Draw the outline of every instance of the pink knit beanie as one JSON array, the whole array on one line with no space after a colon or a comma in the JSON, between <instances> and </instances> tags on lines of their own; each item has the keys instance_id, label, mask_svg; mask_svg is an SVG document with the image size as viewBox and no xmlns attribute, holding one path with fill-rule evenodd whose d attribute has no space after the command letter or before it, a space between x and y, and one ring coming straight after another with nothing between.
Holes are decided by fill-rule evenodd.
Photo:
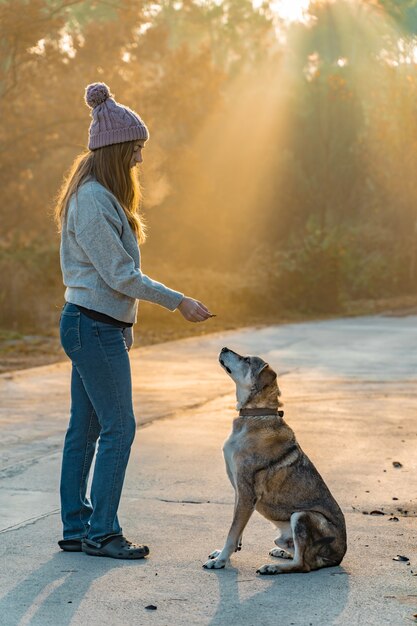
<instances>
[{"instance_id":1,"label":"pink knit beanie","mask_svg":"<svg viewBox=\"0 0 417 626\"><path fill-rule=\"evenodd\" d=\"M94 83L87 86L85 92L85 100L88 106L92 109L91 113L92 121L89 130L89 139L88 148L91 150L104 146L122 142L141 139L146 141L149 137L149 133L147 127L137 113L126 107L116 102L108 86L104 83Z\"/></svg>"}]
</instances>

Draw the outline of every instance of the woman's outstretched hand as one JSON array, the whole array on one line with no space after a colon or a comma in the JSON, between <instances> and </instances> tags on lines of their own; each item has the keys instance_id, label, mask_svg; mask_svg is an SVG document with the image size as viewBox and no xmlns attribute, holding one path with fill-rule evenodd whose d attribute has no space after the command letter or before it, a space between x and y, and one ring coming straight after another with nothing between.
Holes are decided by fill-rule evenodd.
<instances>
[{"instance_id":1,"label":"woman's outstretched hand","mask_svg":"<svg viewBox=\"0 0 417 626\"><path fill-rule=\"evenodd\" d=\"M207 308L206 306L199 301L189 297L184 296L183 300L180 303L177 308L181 313L186 320L192 322L201 322L206 320L209 318L214 316Z\"/></svg>"}]
</instances>

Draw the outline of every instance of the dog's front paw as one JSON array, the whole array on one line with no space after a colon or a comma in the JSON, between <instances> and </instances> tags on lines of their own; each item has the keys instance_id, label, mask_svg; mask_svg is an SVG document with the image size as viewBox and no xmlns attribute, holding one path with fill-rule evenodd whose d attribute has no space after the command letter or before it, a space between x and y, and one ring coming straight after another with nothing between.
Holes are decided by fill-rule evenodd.
<instances>
[{"instance_id":1,"label":"dog's front paw","mask_svg":"<svg viewBox=\"0 0 417 626\"><path fill-rule=\"evenodd\" d=\"M257 574L264 575L273 575L281 573L280 567L276 565L266 564L259 568L256 572Z\"/></svg>"},{"instance_id":2,"label":"dog's front paw","mask_svg":"<svg viewBox=\"0 0 417 626\"><path fill-rule=\"evenodd\" d=\"M203 565L203 568L208 569L220 569L224 568L226 564L226 560L224 559L220 559L217 557L211 557L211 554L210 557L208 561ZM219 551L214 551L217 552Z\"/></svg>"},{"instance_id":3,"label":"dog's front paw","mask_svg":"<svg viewBox=\"0 0 417 626\"><path fill-rule=\"evenodd\" d=\"M270 550L269 555L278 558L288 559L292 559L293 558L291 554L285 550L284 550L280 548L275 548Z\"/></svg>"},{"instance_id":4,"label":"dog's front paw","mask_svg":"<svg viewBox=\"0 0 417 626\"><path fill-rule=\"evenodd\" d=\"M215 550L211 553L208 556L209 559L214 559L218 557L222 551L217 549L218 550Z\"/></svg>"}]
</instances>

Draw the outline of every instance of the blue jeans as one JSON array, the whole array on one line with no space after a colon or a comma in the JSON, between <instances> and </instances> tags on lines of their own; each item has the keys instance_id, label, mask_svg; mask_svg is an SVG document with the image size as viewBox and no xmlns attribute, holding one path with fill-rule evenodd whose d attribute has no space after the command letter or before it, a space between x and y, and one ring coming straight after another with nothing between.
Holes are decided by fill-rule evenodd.
<instances>
[{"instance_id":1,"label":"blue jeans","mask_svg":"<svg viewBox=\"0 0 417 626\"><path fill-rule=\"evenodd\" d=\"M136 430L136 425L133 407L130 362L122 328L92 319L80 312L76 306L67 302L62 309L60 320L60 338L63 349L72 362L70 420L65 439L62 462L60 491L61 499L61 514L64 540L84 538L97 542L110 535L123 533L117 515L127 465ZM91 490L91 502L86 497L87 483L97 441L99 439Z\"/></svg>"}]
</instances>

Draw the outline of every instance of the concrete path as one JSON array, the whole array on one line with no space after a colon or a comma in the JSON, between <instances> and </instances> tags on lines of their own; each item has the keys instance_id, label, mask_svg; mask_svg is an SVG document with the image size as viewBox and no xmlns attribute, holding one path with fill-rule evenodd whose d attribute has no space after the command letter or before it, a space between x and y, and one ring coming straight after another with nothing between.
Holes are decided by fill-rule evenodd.
<instances>
[{"instance_id":1,"label":"concrete path","mask_svg":"<svg viewBox=\"0 0 417 626\"><path fill-rule=\"evenodd\" d=\"M61 537L58 492L60 455L69 409L70 362L0 375L0 626L170 625L250 625L299 626L413 624L417 606L417 477L417 317L389 318L380 316L260 328L251 328L131 350L135 409L140 426L131 455L119 517L128 536L151 546L151 558L135 564L60 552L55 542ZM274 527L256 513L245 530L243 551L233 557L228 570L204 571L201 566L210 551L222 546L232 516L233 492L225 474L221 448L236 414L233 384L217 364L218 351L225 345L245 354L257 354L267 359L278 372L286 419L294 429L301 445L315 463L345 512L348 526L348 552L341 566L311 573L259 578L255 569L272 559L267 554L273 545ZM409 556L410 562L392 561L397 554ZM368 515L378 509L386 515ZM144 608L155 604L156 611Z\"/></svg>"}]
</instances>

